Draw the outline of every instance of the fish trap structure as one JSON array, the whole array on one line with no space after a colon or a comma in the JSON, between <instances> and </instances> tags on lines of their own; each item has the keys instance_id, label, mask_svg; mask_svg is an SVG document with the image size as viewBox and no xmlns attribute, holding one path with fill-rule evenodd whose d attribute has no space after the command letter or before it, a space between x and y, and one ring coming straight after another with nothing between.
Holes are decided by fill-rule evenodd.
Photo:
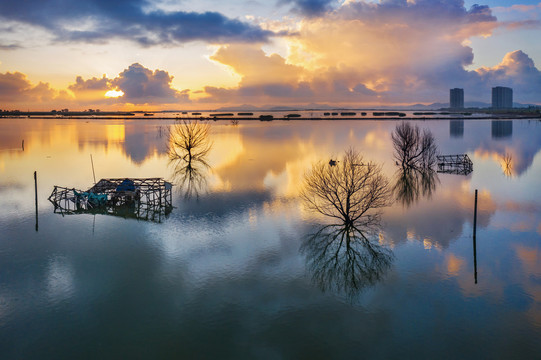
<instances>
[{"instance_id":1,"label":"fish trap structure","mask_svg":"<svg viewBox=\"0 0 541 360\"><path fill-rule=\"evenodd\" d=\"M473 163L469 157L465 153L460 155L437 155L437 161L438 173L446 173L451 174L466 175L470 174L473 170Z\"/></svg>"},{"instance_id":2,"label":"fish trap structure","mask_svg":"<svg viewBox=\"0 0 541 360\"><path fill-rule=\"evenodd\" d=\"M167 217L172 210L172 184L160 178L121 178L117 179L102 179L92 187L85 191L56 185L48 199L54 206L54 212L64 215L87 213L98 214L105 214L156 222L161 222L163 218Z\"/></svg>"}]
</instances>

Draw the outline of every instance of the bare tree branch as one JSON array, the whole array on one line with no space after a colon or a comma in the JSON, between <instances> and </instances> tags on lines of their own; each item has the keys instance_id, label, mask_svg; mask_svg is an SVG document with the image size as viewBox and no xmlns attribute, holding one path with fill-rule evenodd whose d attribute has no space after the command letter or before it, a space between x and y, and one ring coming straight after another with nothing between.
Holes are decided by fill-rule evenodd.
<instances>
[{"instance_id":1,"label":"bare tree branch","mask_svg":"<svg viewBox=\"0 0 541 360\"><path fill-rule=\"evenodd\" d=\"M169 136L168 151L170 163L174 169L173 174L173 178L179 187L184 190L184 195L187 199L193 196L199 197L200 192L206 188L206 170L211 169L206 157L212 148L212 144L209 140L210 125L206 123L184 121L173 124L169 131Z\"/></svg>"},{"instance_id":2,"label":"bare tree branch","mask_svg":"<svg viewBox=\"0 0 541 360\"><path fill-rule=\"evenodd\" d=\"M412 125L408 122L403 122L397 125L391 136L393 142L394 156L398 164L403 168L408 168L423 169L432 168L436 162L437 148L434 137L429 129L424 129L422 133L417 125Z\"/></svg>"},{"instance_id":3,"label":"bare tree branch","mask_svg":"<svg viewBox=\"0 0 541 360\"><path fill-rule=\"evenodd\" d=\"M382 173L381 167L371 162L365 163L362 156L352 149L346 151L342 160L335 167L323 162L315 163L306 175L303 188L300 195L308 209L329 217L342 220L344 224L352 224L365 216L370 209L378 209L390 205L390 198L389 181Z\"/></svg>"}]
</instances>

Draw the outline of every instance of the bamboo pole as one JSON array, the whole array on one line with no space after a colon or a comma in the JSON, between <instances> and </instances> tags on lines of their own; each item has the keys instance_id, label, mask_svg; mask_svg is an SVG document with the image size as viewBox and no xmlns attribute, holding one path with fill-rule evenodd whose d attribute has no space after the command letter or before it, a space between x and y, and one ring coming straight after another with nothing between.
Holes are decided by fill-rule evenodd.
<instances>
[{"instance_id":1,"label":"bamboo pole","mask_svg":"<svg viewBox=\"0 0 541 360\"><path fill-rule=\"evenodd\" d=\"M37 171L34 171L35 192L35 215L36 219L35 226L35 230L38 231L38 202L37 183Z\"/></svg>"},{"instance_id":2,"label":"bamboo pole","mask_svg":"<svg viewBox=\"0 0 541 360\"><path fill-rule=\"evenodd\" d=\"M474 213L473 234L473 245L474 265L474 274L475 284L477 284L477 267L476 246L476 233L477 213L478 195L478 191L476 188L475 193L475 198Z\"/></svg>"},{"instance_id":3,"label":"bamboo pole","mask_svg":"<svg viewBox=\"0 0 541 360\"><path fill-rule=\"evenodd\" d=\"M92 154L90 154L92 169L93 173L94 185L96 185L96 181L94 167L93 161Z\"/></svg>"}]
</instances>

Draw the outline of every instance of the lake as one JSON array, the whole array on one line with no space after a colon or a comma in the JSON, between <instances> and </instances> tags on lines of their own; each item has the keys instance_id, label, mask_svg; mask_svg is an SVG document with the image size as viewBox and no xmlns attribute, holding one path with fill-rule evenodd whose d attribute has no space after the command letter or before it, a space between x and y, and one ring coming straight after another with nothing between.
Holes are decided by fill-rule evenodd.
<instances>
[{"instance_id":1,"label":"lake","mask_svg":"<svg viewBox=\"0 0 541 360\"><path fill-rule=\"evenodd\" d=\"M290 121L210 121L199 152L189 166L172 154L175 120L1 118L0 123L0 359L116 358L288 359L371 358L536 358L541 352L541 122L537 120L412 120L410 124L431 132L440 155L467 154L473 163L473 172L466 174L435 173L405 181L393 152L392 134L401 121L294 120ZM344 165L343 155L349 148L364 157L357 169L377 167L388 183L390 202L379 209L377 225L357 235L366 239L341 245L332 237L339 228L317 233L332 220L310 209L301 196L305 177L318 161L328 167L330 159ZM94 185L94 178L163 178L173 184L172 208L149 217L134 212L78 211L71 213L58 210L48 199L55 185L85 190ZM473 237L475 189L478 193L475 247ZM35 206L34 170L37 174L38 211Z\"/></svg>"}]
</instances>

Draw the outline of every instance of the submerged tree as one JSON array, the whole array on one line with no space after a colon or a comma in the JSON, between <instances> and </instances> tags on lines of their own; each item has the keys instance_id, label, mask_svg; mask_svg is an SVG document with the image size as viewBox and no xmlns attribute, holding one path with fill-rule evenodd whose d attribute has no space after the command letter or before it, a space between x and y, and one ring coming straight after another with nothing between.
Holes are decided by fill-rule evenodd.
<instances>
[{"instance_id":1,"label":"submerged tree","mask_svg":"<svg viewBox=\"0 0 541 360\"><path fill-rule=\"evenodd\" d=\"M392 138L394 150L394 156L398 164L403 168L425 169L429 168L433 168L436 162L437 148L434 138L430 130L425 129L421 132L420 128L416 125L412 125L408 122L403 122L398 124L392 134Z\"/></svg>"},{"instance_id":2,"label":"submerged tree","mask_svg":"<svg viewBox=\"0 0 541 360\"><path fill-rule=\"evenodd\" d=\"M379 219L379 213L368 211L390 205L389 181L382 173L381 166L371 162L364 163L361 155L352 149L345 152L343 160L337 162L335 166L322 162L313 165L311 171L305 175L304 186L300 195L308 209L329 217L339 220L348 225L361 221L366 222Z\"/></svg>"},{"instance_id":3,"label":"submerged tree","mask_svg":"<svg viewBox=\"0 0 541 360\"><path fill-rule=\"evenodd\" d=\"M421 131L417 125L412 125L406 121L397 125L391 136L392 138L396 163L399 168L395 175L395 179L393 190L397 200L407 207L411 206L414 202L418 201L421 196L430 197L436 188L436 184L440 181L434 168L436 163L437 149L433 135L427 128Z\"/></svg>"},{"instance_id":4,"label":"submerged tree","mask_svg":"<svg viewBox=\"0 0 541 360\"><path fill-rule=\"evenodd\" d=\"M168 151L170 162L174 168L173 177L174 181L184 190L184 194L186 198L190 198L195 195L197 198L200 193L206 186L206 172L210 167L206 158L211 149L212 145L209 139L210 125L206 123L191 122L185 121L175 123L169 130L169 138Z\"/></svg>"},{"instance_id":5,"label":"submerged tree","mask_svg":"<svg viewBox=\"0 0 541 360\"><path fill-rule=\"evenodd\" d=\"M303 243L301 250L307 257L307 264L312 274L313 281L319 285L322 290L333 289L344 292L352 297L365 286L374 284L390 266L392 258L391 250L379 244L381 208L390 205L391 201L388 179L382 174L381 166L370 162L364 163L362 156L352 149L345 152L345 156L333 165L322 162L313 165L312 169L305 176L304 186L301 192L301 197L306 208L331 220L328 224L321 226L318 231L308 236Z\"/></svg>"}]
</instances>

